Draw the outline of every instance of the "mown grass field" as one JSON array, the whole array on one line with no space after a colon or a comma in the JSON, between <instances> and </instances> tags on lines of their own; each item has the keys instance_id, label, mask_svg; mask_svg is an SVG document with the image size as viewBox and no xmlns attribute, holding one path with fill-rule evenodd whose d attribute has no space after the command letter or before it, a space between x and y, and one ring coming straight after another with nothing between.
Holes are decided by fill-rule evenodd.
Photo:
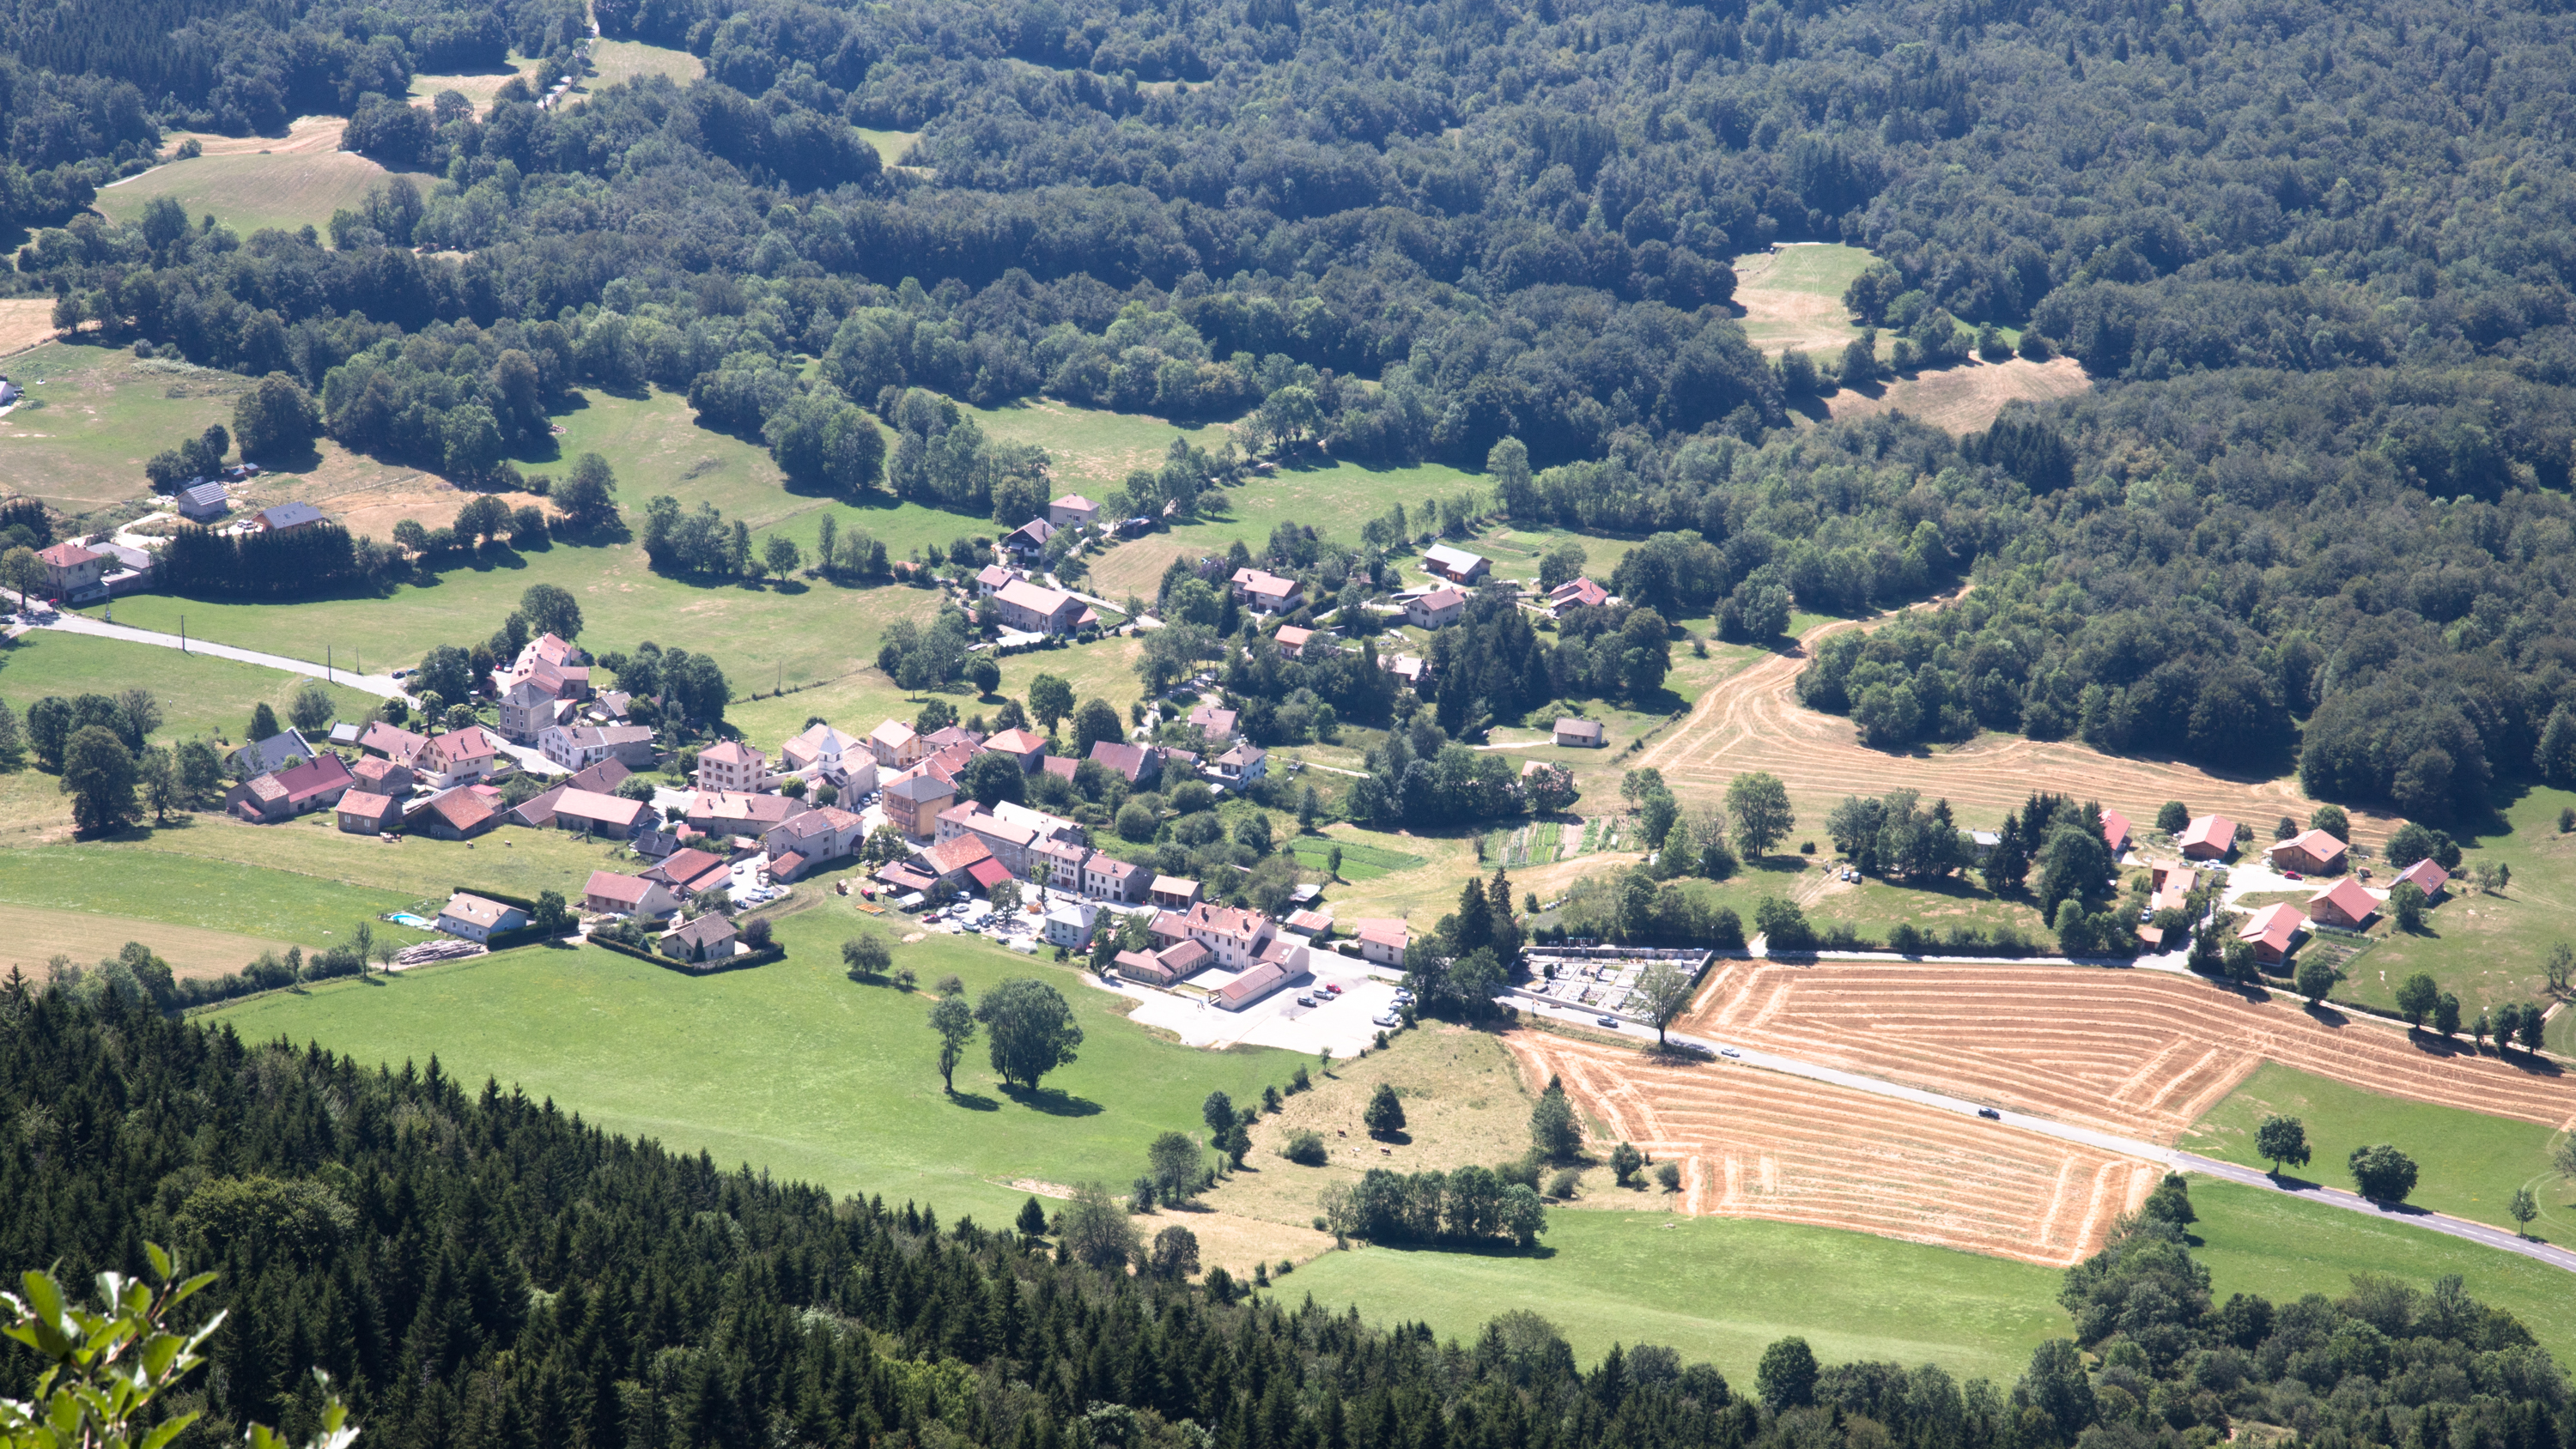
<instances>
[{"instance_id":1,"label":"mown grass field","mask_svg":"<svg viewBox=\"0 0 2576 1449\"><path fill-rule=\"evenodd\" d=\"M2284 1167L2284 1175L2347 1189L2353 1185L2346 1163L2353 1149L2376 1143L2392 1143L2417 1161L2420 1181L2409 1201L2425 1208L2509 1229L2516 1227L2506 1209L2515 1188L2530 1186L2543 1215L2530 1228L2534 1235L2563 1241L2576 1236L2576 1208L2569 1185L2549 1169L2548 1149L2557 1134L2546 1127L2375 1094L2338 1082L2268 1062L2197 1124L2187 1146L2211 1157L2269 1169L2254 1150L2255 1131L2265 1117L2276 1114L2301 1118L2313 1156L2306 1167Z\"/></svg>"},{"instance_id":2,"label":"mown grass field","mask_svg":"<svg viewBox=\"0 0 2576 1449\"><path fill-rule=\"evenodd\" d=\"M46 980L48 963L59 956L85 967L118 954L127 942L141 942L171 966L175 976L185 979L220 976L236 971L268 949L282 953L296 942L171 924L134 917L0 903L0 962L0 977L17 970L38 983Z\"/></svg>"},{"instance_id":3,"label":"mown grass field","mask_svg":"<svg viewBox=\"0 0 2576 1449\"><path fill-rule=\"evenodd\" d=\"M1751 253L1734 258L1731 264L1739 277L1734 299L1748 342L1773 355L1794 346L1815 354L1838 349L1859 334L1839 299L1874 258L1865 249L1836 244L1789 244L1768 253Z\"/></svg>"},{"instance_id":4,"label":"mown grass field","mask_svg":"<svg viewBox=\"0 0 2576 1449\"><path fill-rule=\"evenodd\" d=\"M100 190L94 206L115 222L137 222L153 198L167 196L180 203L192 220L211 215L245 239L260 229L294 230L307 224L325 232L336 209L360 209L370 188L383 184L392 173L368 157L331 148L293 151L212 154L170 162ZM425 192L436 177L415 174L414 180Z\"/></svg>"},{"instance_id":5,"label":"mown grass field","mask_svg":"<svg viewBox=\"0 0 2576 1449\"><path fill-rule=\"evenodd\" d=\"M903 157L920 135L919 131L900 131L869 128L854 128L877 151L882 164L889 167L900 165Z\"/></svg>"},{"instance_id":6,"label":"mown grass field","mask_svg":"<svg viewBox=\"0 0 2576 1449\"><path fill-rule=\"evenodd\" d=\"M515 76L526 75L534 85L535 60L512 53L508 66L480 72L460 74L416 75L407 94L416 103L428 100L445 91L456 90L474 104L478 114L488 113L500 88Z\"/></svg>"},{"instance_id":7,"label":"mown grass field","mask_svg":"<svg viewBox=\"0 0 2576 1449\"><path fill-rule=\"evenodd\" d=\"M1447 496L1480 483L1476 476L1437 463L1375 469L1345 461L1291 468L1208 494L1203 501L1204 517L1118 545L1092 562L1093 592L1118 600L1133 594L1151 600L1164 569L1173 557L1223 553L1238 539L1258 555L1279 523L1292 522L1317 528L1323 535L1355 547L1363 524L1403 500L1410 516L1427 496Z\"/></svg>"},{"instance_id":8,"label":"mown grass field","mask_svg":"<svg viewBox=\"0 0 2576 1449\"><path fill-rule=\"evenodd\" d=\"M958 1098L943 1097L926 1020L930 995L847 980L837 955L841 941L868 930L844 898L822 895L816 905L779 922L789 959L760 969L696 978L593 948L531 948L379 982L325 984L302 996L272 995L216 1014L250 1039L316 1040L368 1062L438 1059L465 1081L494 1076L616 1131L654 1135L670 1146L850 1191L932 1201L947 1220L969 1211L985 1222L1005 1221L1027 1195L1013 1180L1127 1182L1143 1170L1145 1145L1161 1130L1200 1130L1199 1103L1214 1088L1242 1100L1284 1080L1301 1058L1268 1050L1198 1052L1155 1037L1117 1014L1118 998L1081 985L1071 970L945 935L895 947L895 959L929 984L954 971L976 995L1009 976L1038 976L1064 992L1086 1034L1079 1061L1050 1075L1037 1095L1008 1093L996 1084L980 1039L957 1074Z\"/></svg>"},{"instance_id":9,"label":"mown grass field","mask_svg":"<svg viewBox=\"0 0 2576 1449\"><path fill-rule=\"evenodd\" d=\"M2194 1254L2211 1269L2213 1298L2223 1304L2231 1293L2259 1294L2279 1304L2312 1292L2339 1298L2349 1291L2355 1273L2384 1273L2427 1293L2441 1276L2457 1273L2472 1297L2514 1313L2560 1363L2576 1358L2576 1300L2571 1300L2565 1270L2403 1224L2237 1184L2200 1179L2190 1185L2198 1222L2189 1230L2199 1241Z\"/></svg>"},{"instance_id":10,"label":"mown grass field","mask_svg":"<svg viewBox=\"0 0 2576 1449\"><path fill-rule=\"evenodd\" d=\"M575 87L578 91L597 92L612 85L654 75L667 75L682 86L704 75L704 62L685 50L634 41L599 38L591 42L592 75Z\"/></svg>"},{"instance_id":11,"label":"mown grass field","mask_svg":"<svg viewBox=\"0 0 2576 1449\"><path fill-rule=\"evenodd\" d=\"M2454 832L2464 849L2463 874L2482 862L2509 865L2513 880L2500 894L2481 893L2463 879L2426 915L2420 934L2399 933L2385 917L2371 930L2375 945L2358 961L2335 997L2393 1010L2396 987L2418 970L2460 998L2465 1020L2506 1001L2548 1003L2542 967L2551 947L2561 941L2576 943L2576 834L2561 834L2556 826L2559 809L2576 805L2576 792L2535 785L2515 785L2500 793L2493 819L2484 830ZM2388 879L2384 861L2373 861L2380 885Z\"/></svg>"},{"instance_id":12,"label":"mown grass field","mask_svg":"<svg viewBox=\"0 0 2576 1449\"><path fill-rule=\"evenodd\" d=\"M158 743L191 738L242 741L257 703L268 702L282 722L304 678L246 663L123 640L36 630L0 652L0 694L17 712L46 695L68 697L87 692L114 693L133 686L150 690L161 707L164 722L151 736ZM380 701L359 690L326 684L344 719L366 718Z\"/></svg>"},{"instance_id":13,"label":"mown grass field","mask_svg":"<svg viewBox=\"0 0 2576 1449\"><path fill-rule=\"evenodd\" d=\"M728 718L755 742L772 751L818 716L848 733L864 736L885 718L913 722L928 699L943 699L963 718L998 710L1002 696L1025 700L1031 682L1038 673L1051 674L1068 682L1078 703L1095 697L1110 701L1124 720L1128 705L1143 693L1134 665L1142 646L1132 638L1107 638L1085 644L1016 654L1001 659L1002 679L997 697L980 697L962 680L933 693L909 694L871 664L818 686L729 707ZM927 591L881 590L879 596L914 595L923 618L936 609L936 596ZM1059 722L1059 750L1072 749L1070 722Z\"/></svg>"},{"instance_id":14,"label":"mown grass field","mask_svg":"<svg viewBox=\"0 0 2576 1449\"><path fill-rule=\"evenodd\" d=\"M1940 1364L1959 1377L1985 1377L2007 1384L2021 1373L2038 1343L2072 1328L2055 1300L2062 1275L2040 1267L1853 1233L1746 1219L1688 1218L1657 1213L1552 1209L1539 1256L1368 1247L1324 1256L1300 1268L1277 1291L1292 1301L1306 1293L1335 1310L1353 1304L1372 1322L1427 1322L1440 1337L1471 1343L1482 1324L1510 1309L1533 1311L1556 1325L1588 1366L1614 1345L1667 1344L1688 1361L1714 1362L1733 1383L1749 1385L1763 1349L1784 1335L1803 1335L1823 1362L1868 1359Z\"/></svg>"},{"instance_id":15,"label":"mown grass field","mask_svg":"<svg viewBox=\"0 0 2576 1449\"><path fill-rule=\"evenodd\" d=\"M271 834L309 829L303 826L228 827L208 821L203 825L157 832L149 846L115 843L64 845L0 854L0 904L123 918L320 948L345 939L356 922L415 905L424 893L353 884L312 874L154 847L184 835L226 836L256 830ZM408 941L424 935L385 924L381 930Z\"/></svg>"},{"instance_id":16,"label":"mown grass field","mask_svg":"<svg viewBox=\"0 0 2576 1449\"><path fill-rule=\"evenodd\" d=\"M0 475L9 486L77 517L149 493L143 469L149 457L219 422L230 427L235 399L250 383L229 373L135 358L130 352L89 343L51 342L9 359L6 371L28 397L0 423Z\"/></svg>"}]
</instances>

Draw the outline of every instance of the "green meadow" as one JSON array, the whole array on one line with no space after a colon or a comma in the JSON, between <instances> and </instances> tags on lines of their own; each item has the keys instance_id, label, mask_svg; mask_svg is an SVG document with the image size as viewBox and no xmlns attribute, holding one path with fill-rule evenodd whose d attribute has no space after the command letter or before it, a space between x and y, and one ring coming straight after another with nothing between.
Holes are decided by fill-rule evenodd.
<instances>
[{"instance_id":1,"label":"green meadow","mask_svg":"<svg viewBox=\"0 0 2576 1449\"><path fill-rule=\"evenodd\" d=\"M1200 1130L1199 1103L1215 1088L1242 1100L1286 1079L1302 1058L1274 1050L1193 1051L1125 1022L1118 997L1083 986L1072 970L947 935L894 945L896 963L917 972L924 990L849 981L838 957L842 941L874 929L826 885L804 883L816 903L778 921L787 960L752 970L696 978L595 948L529 948L383 980L326 984L301 995L275 994L213 1013L249 1039L313 1040L369 1063L438 1060L466 1081L493 1077L610 1128L833 1189L931 1201L947 1219L969 1211L987 1222L1004 1220L1029 1195L1014 1180L1127 1182L1143 1170L1145 1146L1162 1130ZM953 971L977 995L1009 976L1038 976L1065 993L1086 1035L1076 1062L1047 1076L1036 1094L1003 1090L978 1040L957 1074L957 1098L942 1095L927 1018L930 985Z\"/></svg>"},{"instance_id":2,"label":"green meadow","mask_svg":"<svg viewBox=\"0 0 2576 1449\"><path fill-rule=\"evenodd\" d=\"M2386 1096L2268 1062L2195 1125L2189 1147L2205 1155L2250 1166L2271 1167L2254 1152L2255 1131L2267 1115L2301 1118L2313 1158L2307 1166L2283 1168L2285 1175L2347 1189L2353 1185L2345 1163L2356 1148L2381 1142L2395 1145L2417 1161L2420 1177L2410 1202L2432 1210L2509 1229L2516 1227L2507 1210L2514 1189L2530 1186L2542 1213L2530 1229L2535 1235L2565 1241L2576 1237L2576 1204L2570 1204L2570 1186L2549 1169L2549 1148L2558 1134L2545 1126Z\"/></svg>"},{"instance_id":3,"label":"green meadow","mask_svg":"<svg viewBox=\"0 0 2576 1449\"><path fill-rule=\"evenodd\" d=\"M18 711L45 695L69 697L86 692L114 693L137 686L153 693L164 719L151 737L159 743L191 738L239 741L245 739L255 705L266 702L283 722L306 677L251 664L158 646L56 631L33 631L0 653L0 696ZM382 701L348 686L325 684L343 719L364 718Z\"/></svg>"},{"instance_id":4,"label":"green meadow","mask_svg":"<svg viewBox=\"0 0 2576 1449\"><path fill-rule=\"evenodd\" d=\"M2463 876L2482 862L2510 867L2511 883L2501 892L2486 893L2461 878L2426 915L2419 933L2402 933L2384 918L2371 929L2372 946L2353 964L2335 997L2393 1011L2397 986L2415 972L2425 972L2461 1000L2464 1019L2473 1021L2481 1011L2509 1001L2548 1003L2542 966L2553 944L2576 941L2576 835L2558 830L2558 811L2576 805L2576 792L2539 785L2513 785L2499 792L2494 811L2482 826L2453 831L2464 849ZM2564 1044L2564 1011L2553 1025L2552 1046ZM2385 884L2385 862L2373 862Z\"/></svg>"}]
</instances>

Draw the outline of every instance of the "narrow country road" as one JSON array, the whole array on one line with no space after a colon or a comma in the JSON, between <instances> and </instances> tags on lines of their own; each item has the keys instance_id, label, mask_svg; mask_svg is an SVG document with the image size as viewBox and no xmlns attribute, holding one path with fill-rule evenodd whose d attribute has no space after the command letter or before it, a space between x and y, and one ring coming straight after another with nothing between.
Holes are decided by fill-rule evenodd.
<instances>
[{"instance_id":1,"label":"narrow country road","mask_svg":"<svg viewBox=\"0 0 2576 1449\"><path fill-rule=\"evenodd\" d=\"M41 627L68 633L83 634L143 644L172 648L327 680L383 698L408 697L407 692L391 677L326 668L323 663L295 659L206 641L93 620L77 614L60 613Z\"/></svg>"},{"instance_id":2,"label":"narrow country road","mask_svg":"<svg viewBox=\"0 0 2576 1449\"><path fill-rule=\"evenodd\" d=\"M2000 1129L2018 1129L2340 1208L2470 1241L2576 1273L2576 1252L2479 1223L2413 1208L2386 1209L2350 1192L2313 1184L2278 1182L2259 1169L2236 1165L2148 1142L2018 1112L2002 1112L1996 1125ZM1987 1105L1761 1050L1729 1048L1719 1042L1676 1031L1665 1033L1671 1041L1706 1049L1720 1061L1779 1072L1872 1095L1972 1115ZM1539 1006L1523 996L1497 997L1497 1004L1572 1021L1588 1028L1651 1042L1653 1029L1624 1021L1615 1029L1599 1025L1596 1012L1577 1007Z\"/></svg>"}]
</instances>

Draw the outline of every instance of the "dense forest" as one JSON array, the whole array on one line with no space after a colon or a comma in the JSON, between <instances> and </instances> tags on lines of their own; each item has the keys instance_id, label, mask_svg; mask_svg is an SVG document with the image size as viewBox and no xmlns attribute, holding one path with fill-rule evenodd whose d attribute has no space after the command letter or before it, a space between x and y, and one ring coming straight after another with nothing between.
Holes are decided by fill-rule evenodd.
<instances>
[{"instance_id":1,"label":"dense forest","mask_svg":"<svg viewBox=\"0 0 2576 1449\"><path fill-rule=\"evenodd\" d=\"M2565 1375L2511 1315L2480 1305L2455 1277L2421 1289L2366 1276L2344 1298L2214 1300L2184 1235L2189 1199L2175 1178L2063 1285L2077 1340L2050 1340L2009 1387L1891 1363L1819 1364L1802 1339L1775 1343L1748 1384L1656 1345L1623 1345L1586 1370L1545 1320L1520 1310L1446 1343L1418 1325L1371 1325L1296 1294L1293 1277L1249 1298L1215 1271L1197 1288L1172 1274L1178 1254L1135 1255L1120 1234L1082 1231L1082 1200L999 1229L784 1182L603 1133L548 1103L446 1077L435 1062L394 1072L173 1020L104 971L41 995L13 977L0 993L0 1262L47 1266L75 1286L103 1268L141 1274L148 1240L222 1276L206 1298L228 1311L205 1376L161 1408L207 1412L177 1443L220 1445L249 1420L309 1433L322 1406L310 1367L327 1368L369 1443L478 1449L913 1444L1231 1449L1412 1449L1426 1445L1911 1449L2200 1449L2263 1425L2317 1444L2562 1449L2576 1438ZM0 1356L0 1394L25 1394L33 1358Z\"/></svg>"},{"instance_id":2,"label":"dense forest","mask_svg":"<svg viewBox=\"0 0 2576 1449\"><path fill-rule=\"evenodd\" d=\"M1860 613L1975 577L1970 603L1829 654L1804 687L1891 750L1995 728L2253 768L2296 760L2309 790L2437 818L2481 809L2491 780L2576 771L2540 744L2567 699L2571 340L2570 141L2559 101L2576 61L2576 15L2425 0L2364 6L1754 4L1045 0L839 6L796 0L611 0L595 9L603 34L689 49L704 81L641 80L547 108L515 82L481 115L459 95L403 108L410 77L519 52L567 68L582 27L569 0L394 5L18 0L0 37L0 109L11 132L0 205L37 228L10 285L57 298L56 316L215 366L296 375L347 443L479 480L546 457L543 415L572 386L684 389L706 424L760 438L806 485L895 491L974 514L1024 512L1032 471L918 400L1032 396L1202 420L1241 415L1264 445L1364 460L1484 463L1500 443L1531 466L1489 482L1510 517L1653 539L1618 570L1629 602L1758 641L1801 610ZM1731 317L1732 256L1798 239L1856 242L1879 256L1845 301L1925 366L1965 356L1973 328L2018 327L2025 356L2079 358L2096 391L1959 441L1891 419L1792 430L1807 397L1883 370L1868 350L1766 361ZM172 126L269 127L307 108L353 116L348 142L405 173L324 227L243 237L163 209L131 226L75 210ZM1438 701L1447 728L1502 702L1566 690L1634 691L1633 645L1474 659L1479 694ZM859 127L919 132L900 166L884 166ZM1130 497L1162 501L1170 480L1139 473Z\"/></svg>"}]
</instances>

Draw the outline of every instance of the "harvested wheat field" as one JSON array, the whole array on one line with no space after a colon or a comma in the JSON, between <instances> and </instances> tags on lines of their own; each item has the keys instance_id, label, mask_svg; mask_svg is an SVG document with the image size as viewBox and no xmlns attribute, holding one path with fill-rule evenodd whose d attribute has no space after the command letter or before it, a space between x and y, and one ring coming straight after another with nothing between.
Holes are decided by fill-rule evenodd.
<instances>
[{"instance_id":1,"label":"harvested wheat field","mask_svg":"<svg viewBox=\"0 0 2576 1449\"><path fill-rule=\"evenodd\" d=\"M1847 795L1878 795L1898 786L1948 800L1965 823L1987 823L2020 806L2032 791L2054 791L2120 811L2134 821L2152 821L2163 801L2183 800L2194 813L2218 812L2254 826L2262 839L2278 816L2307 819L2317 804L2298 791L2294 778L2256 780L2224 778L2187 763L2104 755L2079 743L1994 735L1936 752L1900 755L1863 747L1850 720L1809 710L1798 702L1793 687L1815 644L1829 632L1871 625L1840 621L1809 631L1795 651L1764 658L1707 692L1684 723L1660 736L1635 763L1657 768L1683 798L1714 796L1738 773L1761 770L1782 778L1811 835L1834 804ZM2358 807L2347 807L2357 841L2382 843L2400 822Z\"/></svg>"},{"instance_id":2,"label":"harvested wheat field","mask_svg":"<svg viewBox=\"0 0 2576 1449\"><path fill-rule=\"evenodd\" d=\"M2576 1125L2576 1085L2552 1068L2505 1062L2284 1000L2249 998L2193 978L2145 970L2091 971L2049 966L1912 963L1727 961L1718 963L1680 1026L1687 1032L2168 1145L2267 1060L2388 1095L2557 1127Z\"/></svg>"},{"instance_id":3,"label":"harvested wheat field","mask_svg":"<svg viewBox=\"0 0 2576 1449\"><path fill-rule=\"evenodd\" d=\"M1846 1229L2053 1266L2067 1266L2097 1250L2117 1215L2134 1207L2152 1187L2160 1170L2143 1161L2030 1133L2001 1131L1970 1117L1741 1066L1661 1060L1631 1047L1522 1030L1503 1037L1536 1091L1554 1073L1580 1110L1660 1161L1679 1158L1683 1167L1682 1211Z\"/></svg>"},{"instance_id":4,"label":"harvested wheat field","mask_svg":"<svg viewBox=\"0 0 2576 1449\"><path fill-rule=\"evenodd\" d=\"M50 340L56 335L53 319L54 300L50 297L0 300L0 356L23 351Z\"/></svg>"},{"instance_id":5,"label":"harvested wheat field","mask_svg":"<svg viewBox=\"0 0 2576 1449\"><path fill-rule=\"evenodd\" d=\"M1997 364L1972 360L1959 366L1926 372L1866 391L1844 389L1826 401L1831 414L1836 420L1850 420L1894 410L1955 435L1986 429L2005 406L2014 401L2049 402L2089 390L2090 380L2075 360L2061 357L2043 364L2016 358Z\"/></svg>"}]
</instances>

